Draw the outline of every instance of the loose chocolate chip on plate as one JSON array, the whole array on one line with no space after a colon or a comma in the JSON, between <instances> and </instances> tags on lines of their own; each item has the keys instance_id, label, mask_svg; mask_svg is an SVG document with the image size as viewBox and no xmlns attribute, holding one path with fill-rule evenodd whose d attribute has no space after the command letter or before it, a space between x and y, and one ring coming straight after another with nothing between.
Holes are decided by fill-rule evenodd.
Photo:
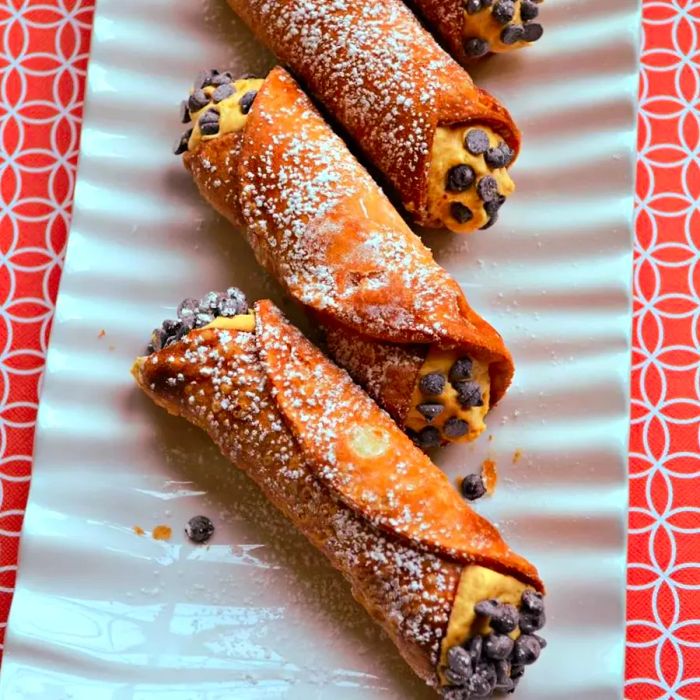
<instances>
[{"instance_id":1,"label":"loose chocolate chip on plate","mask_svg":"<svg viewBox=\"0 0 700 700\"><path fill-rule=\"evenodd\" d=\"M448 171L446 181L446 190L453 192L461 192L467 190L474 182L476 178L474 170L468 165L464 164L460 164L453 167Z\"/></svg>"},{"instance_id":2,"label":"loose chocolate chip on plate","mask_svg":"<svg viewBox=\"0 0 700 700\"><path fill-rule=\"evenodd\" d=\"M534 42L539 40L543 36L544 30L542 25L538 23L530 23L524 26L522 39L528 42Z\"/></svg>"},{"instance_id":3,"label":"loose chocolate chip on plate","mask_svg":"<svg viewBox=\"0 0 700 700\"><path fill-rule=\"evenodd\" d=\"M218 103L234 94L235 90L230 83L226 83L220 86L212 93L212 97L214 104Z\"/></svg>"},{"instance_id":4,"label":"loose chocolate chip on plate","mask_svg":"<svg viewBox=\"0 0 700 700\"><path fill-rule=\"evenodd\" d=\"M472 15L477 13L482 10L482 4L481 0L467 0L465 4L465 8L468 14Z\"/></svg>"},{"instance_id":5,"label":"loose chocolate chip on plate","mask_svg":"<svg viewBox=\"0 0 700 700\"><path fill-rule=\"evenodd\" d=\"M483 398L480 385L474 381L466 381L462 382L457 382L453 385L457 393L457 399L462 408L466 408L479 407L484 405Z\"/></svg>"},{"instance_id":6,"label":"loose chocolate chip on plate","mask_svg":"<svg viewBox=\"0 0 700 700\"><path fill-rule=\"evenodd\" d=\"M209 97L205 94L203 90L197 88L190 96L188 102L188 108L191 113L195 113L202 109L209 104Z\"/></svg>"},{"instance_id":7,"label":"loose chocolate chip on plate","mask_svg":"<svg viewBox=\"0 0 700 700\"><path fill-rule=\"evenodd\" d=\"M519 621L519 613L516 607L510 604L502 604L499 608L496 613L491 616L490 624L493 630L502 634L508 634L517 628Z\"/></svg>"},{"instance_id":8,"label":"loose chocolate chip on plate","mask_svg":"<svg viewBox=\"0 0 700 700\"><path fill-rule=\"evenodd\" d=\"M501 40L504 44L511 45L519 41L524 40L525 33L522 25L511 24L503 29L500 36ZM527 25L531 27L536 25Z\"/></svg>"},{"instance_id":9,"label":"loose chocolate chip on plate","mask_svg":"<svg viewBox=\"0 0 700 700\"><path fill-rule=\"evenodd\" d=\"M521 606L525 611L533 613L543 613L545 608L542 594L532 589L526 589L521 596Z\"/></svg>"},{"instance_id":10,"label":"loose chocolate chip on plate","mask_svg":"<svg viewBox=\"0 0 700 700\"><path fill-rule=\"evenodd\" d=\"M431 448L439 446L441 443L441 439L439 431L435 427L429 426L422 429L417 436L417 443L423 448Z\"/></svg>"},{"instance_id":11,"label":"loose chocolate chip on plate","mask_svg":"<svg viewBox=\"0 0 700 700\"><path fill-rule=\"evenodd\" d=\"M535 19L538 15L539 9L535 3L530 0L522 0L520 12L521 16L521 19L525 22Z\"/></svg>"},{"instance_id":12,"label":"loose chocolate chip on plate","mask_svg":"<svg viewBox=\"0 0 700 700\"><path fill-rule=\"evenodd\" d=\"M516 641L513 650L511 659L514 664L521 665L529 665L535 662L539 657L541 650L539 643L536 638L531 635L523 634Z\"/></svg>"},{"instance_id":13,"label":"loose chocolate chip on plate","mask_svg":"<svg viewBox=\"0 0 700 700\"><path fill-rule=\"evenodd\" d=\"M495 178L489 175L488 175L481 178L477 184L477 193L484 202L489 202L498 196L498 184Z\"/></svg>"},{"instance_id":14,"label":"loose chocolate chip on plate","mask_svg":"<svg viewBox=\"0 0 700 700\"><path fill-rule=\"evenodd\" d=\"M489 141L487 133L481 129L470 129L467 133L464 144L466 149L473 155L480 155L486 152L489 147Z\"/></svg>"},{"instance_id":15,"label":"loose chocolate chip on plate","mask_svg":"<svg viewBox=\"0 0 700 700\"><path fill-rule=\"evenodd\" d=\"M535 613L523 612L525 613L521 613L520 624L520 628L523 633L530 633L538 631L544 627L546 621L545 612Z\"/></svg>"},{"instance_id":16,"label":"loose chocolate chip on plate","mask_svg":"<svg viewBox=\"0 0 700 700\"><path fill-rule=\"evenodd\" d=\"M515 6L513 0L498 0L493 7L492 13L494 17L499 23L504 25L513 20L515 12Z\"/></svg>"},{"instance_id":17,"label":"loose chocolate chip on plate","mask_svg":"<svg viewBox=\"0 0 700 700\"><path fill-rule=\"evenodd\" d=\"M416 408L419 413L429 422L431 422L439 415L444 411L444 406L439 403L420 403Z\"/></svg>"},{"instance_id":18,"label":"loose chocolate chip on plate","mask_svg":"<svg viewBox=\"0 0 700 700\"><path fill-rule=\"evenodd\" d=\"M506 157L502 150L498 147L490 147L486 152L484 156L486 164L492 169L497 169L505 167L506 161Z\"/></svg>"},{"instance_id":19,"label":"loose chocolate chip on plate","mask_svg":"<svg viewBox=\"0 0 700 700\"><path fill-rule=\"evenodd\" d=\"M240 99L239 104L241 111L244 115L248 114L251 108L257 94L257 91L253 90L245 93Z\"/></svg>"},{"instance_id":20,"label":"loose chocolate chip on plate","mask_svg":"<svg viewBox=\"0 0 700 700\"><path fill-rule=\"evenodd\" d=\"M473 216L472 210L468 207L460 202L453 202L450 206L450 215L459 223L463 224L472 220Z\"/></svg>"},{"instance_id":21,"label":"loose chocolate chip on plate","mask_svg":"<svg viewBox=\"0 0 700 700\"><path fill-rule=\"evenodd\" d=\"M460 487L461 496L470 501L476 500L484 496L486 492L486 489L480 474L469 474L463 478Z\"/></svg>"},{"instance_id":22,"label":"loose chocolate chip on plate","mask_svg":"<svg viewBox=\"0 0 700 700\"><path fill-rule=\"evenodd\" d=\"M441 394L445 388L446 382L445 376L439 372L432 372L425 375L420 379L419 386L420 391L425 395L430 396L437 396Z\"/></svg>"},{"instance_id":23,"label":"loose chocolate chip on plate","mask_svg":"<svg viewBox=\"0 0 700 700\"><path fill-rule=\"evenodd\" d=\"M454 362L449 371L449 379L451 383L462 381L470 378L473 366L471 358L466 356L459 358Z\"/></svg>"},{"instance_id":24,"label":"loose chocolate chip on plate","mask_svg":"<svg viewBox=\"0 0 700 700\"><path fill-rule=\"evenodd\" d=\"M456 439L465 436L469 431L469 424L465 420L455 417L450 417L445 423L443 427L443 432L447 437Z\"/></svg>"},{"instance_id":25,"label":"loose chocolate chip on plate","mask_svg":"<svg viewBox=\"0 0 700 700\"><path fill-rule=\"evenodd\" d=\"M504 634L492 633L485 637L484 644L484 653L487 658L497 661L504 660L509 657L514 645L514 640Z\"/></svg>"},{"instance_id":26,"label":"loose chocolate chip on plate","mask_svg":"<svg viewBox=\"0 0 700 700\"><path fill-rule=\"evenodd\" d=\"M181 123L186 124L191 121L191 117L188 106L188 100L183 100L180 105L180 119Z\"/></svg>"},{"instance_id":27,"label":"loose chocolate chip on plate","mask_svg":"<svg viewBox=\"0 0 700 700\"><path fill-rule=\"evenodd\" d=\"M174 155L179 155L187 151L190 137L192 133L192 129L190 129L182 135L177 142L173 149Z\"/></svg>"},{"instance_id":28,"label":"loose chocolate chip on plate","mask_svg":"<svg viewBox=\"0 0 700 700\"><path fill-rule=\"evenodd\" d=\"M453 672L455 679L449 681L455 685L464 685L468 679L472 674L472 660L468 651L458 646L454 646L449 649L447 656L447 661L449 669Z\"/></svg>"},{"instance_id":29,"label":"loose chocolate chip on plate","mask_svg":"<svg viewBox=\"0 0 700 700\"><path fill-rule=\"evenodd\" d=\"M207 516L199 515L190 519L187 524L185 531L189 539L195 543L202 544L208 541L214 533L215 527L211 520Z\"/></svg>"},{"instance_id":30,"label":"loose chocolate chip on plate","mask_svg":"<svg viewBox=\"0 0 700 700\"><path fill-rule=\"evenodd\" d=\"M465 52L469 57L476 58L482 57L489 52L490 48L488 41L478 37L473 37L465 40L464 45Z\"/></svg>"}]
</instances>

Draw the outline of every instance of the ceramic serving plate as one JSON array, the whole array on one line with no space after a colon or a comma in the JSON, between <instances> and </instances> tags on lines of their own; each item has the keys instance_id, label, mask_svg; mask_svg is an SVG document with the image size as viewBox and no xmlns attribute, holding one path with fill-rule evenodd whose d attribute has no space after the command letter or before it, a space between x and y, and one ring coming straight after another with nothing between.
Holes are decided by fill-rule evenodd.
<instances>
[{"instance_id":1,"label":"ceramic serving plate","mask_svg":"<svg viewBox=\"0 0 700 700\"><path fill-rule=\"evenodd\" d=\"M143 350L151 329L173 313L179 299L237 283L253 298L270 296L291 312L277 287L260 272L244 240L202 202L170 147L179 134L178 105L198 69L217 65L261 73L273 62L220 0L98 0L75 210L42 397L31 494L23 534L19 580L10 619L0 685L1 700L208 700L272 698L431 698L353 599L343 581L196 430L164 414L136 391L129 372L132 359ZM609 699L622 697L627 431L634 131L639 16L637 0L550 0L542 8L547 34L533 49L495 58L478 69L478 80L507 103L525 132L524 152L514 171L518 187L496 228L467 238L436 232L425 236L438 258L462 284L471 301L506 337L517 363L516 385L490 418L488 434L475 445L444 450L438 461L452 479L494 459L501 478L495 496L475 506L500 525L513 547L536 563L549 587L548 648L517 691L519 700ZM201 512L216 521L217 532L209 547L190 545L182 529L189 518ZM151 534L158 524L172 528L171 539L155 540Z\"/></svg>"}]
</instances>

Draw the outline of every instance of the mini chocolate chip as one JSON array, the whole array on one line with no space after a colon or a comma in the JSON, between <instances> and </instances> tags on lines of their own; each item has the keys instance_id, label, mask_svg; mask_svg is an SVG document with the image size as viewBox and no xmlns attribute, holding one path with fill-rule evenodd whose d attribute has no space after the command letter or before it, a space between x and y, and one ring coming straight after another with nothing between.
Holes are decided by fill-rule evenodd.
<instances>
[{"instance_id":1,"label":"mini chocolate chip","mask_svg":"<svg viewBox=\"0 0 700 700\"><path fill-rule=\"evenodd\" d=\"M233 87L230 83L226 83L219 86L212 94L212 99L215 104L220 102L225 99L231 96L235 93L235 89Z\"/></svg>"},{"instance_id":2,"label":"mini chocolate chip","mask_svg":"<svg viewBox=\"0 0 700 700\"><path fill-rule=\"evenodd\" d=\"M458 646L454 646L449 649L447 656L447 661L449 668L456 677L456 680L449 679L453 685L464 685L468 679L472 674L472 660L468 651Z\"/></svg>"},{"instance_id":3,"label":"mini chocolate chip","mask_svg":"<svg viewBox=\"0 0 700 700\"><path fill-rule=\"evenodd\" d=\"M473 662L474 666L481 660L482 653L483 647L483 640L481 635L476 635L470 640L469 645L469 654Z\"/></svg>"},{"instance_id":4,"label":"mini chocolate chip","mask_svg":"<svg viewBox=\"0 0 700 700\"><path fill-rule=\"evenodd\" d=\"M501 40L504 44L511 45L519 41L524 39L524 30L522 25L511 24L504 28L500 36ZM532 27L536 25L528 25Z\"/></svg>"},{"instance_id":5,"label":"mini chocolate chip","mask_svg":"<svg viewBox=\"0 0 700 700\"><path fill-rule=\"evenodd\" d=\"M489 175L488 175L481 178L477 184L477 193L484 202L492 201L498 194L498 184L495 178Z\"/></svg>"},{"instance_id":6,"label":"mini chocolate chip","mask_svg":"<svg viewBox=\"0 0 700 700\"><path fill-rule=\"evenodd\" d=\"M160 328L155 328L151 335L151 339L147 349L149 353L153 352L157 352L162 349L165 336Z\"/></svg>"},{"instance_id":7,"label":"mini chocolate chip","mask_svg":"<svg viewBox=\"0 0 700 700\"><path fill-rule=\"evenodd\" d=\"M485 599L475 604L474 610L477 614L485 616L489 618L498 613L502 605L497 599Z\"/></svg>"},{"instance_id":8,"label":"mini chocolate chip","mask_svg":"<svg viewBox=\"0 0 700 700\"><path fill-rule=\"evenodd\" d=\"M484 644L484 653L487 658L497 661L504 660L508 658L514 646L514 640L504 634L492 633L485 637Z\"/></svg>"},{"instance_id":9,"label":"mini chocolate chip","mask_svg":"<svg viewBox=\"0 0 700 700\"><path fill-rule=\"evenodd\" d=\"M494 17L499 23L504 25L513 20L515 12L515 6L513 0L498 0L493 7L492 13Z\"/></svg>"},{"instance_id":10,"label":"mini chocolate chip","mask_svg":"<svg viewBox=\"0 0 700 700\"><path fill-rule=\"evenodd\" d=\"M420 403L416 408L419 413L429 422L431 422L439 415L444 411L444 406L439 403Z\"/></svg>"},{"instance_id":11,"label":"mini chocolate chip","mask_svg":"<svg viewBox=\"0 0 700 700\"><path fill-rule=\"evenodd\" d=\"M535 3L530 0L522 0L521 4L520 13L522 21L526 22L535 19L538 15L539 9Z\"/></svg>"},{"instance_id":12,"label":"mini chocolate chip","mask_svg":"<svg viewBox=\"0 0 700 700\"><path fill-rule=\"evenodd\" d=\"M206 294L199 300L198 307L201 312L208 313L212 313L216 312L218 304L219 299L219 295L216 291L211 291Z\"/></svg>"},{"instance_id":13,"label":"mini chocolate chip","mask_svg":"<svg viewBox=\"0 0 700 700\"><path fill-rule=\"evenodd\" d=\"M484 204L484 209L489 216L494 217L500 209L506 200L505 196L499 193L496 198Z\"/></svg>"},{"instance_id":14,"label":"mini chocolate chip","mask_svg":"<svg viewBox=\"0 0 700 700\"><path fill-rule=\"evenodd\" d=\"M502 141L498 146L503 153L505 157L506 161L505 163L505 167L508 167L512 161L514 157L515 153L513 149L509 147L506 143Z\"/></svg>"},{"instance_id":15,"label":"mini chocolate chip","mask_svg":"<svg viewBox=\"0 0 700 700\"><path fill-rule=\"evenodd\" d=\"M228 84L232 81L232 74L228 71L222 73L218 75L213 76L208 82L209 85L216 87L222 86Z\"/></svg>"},{"instance_id":16,"label":"mini chocolate chip","mask_svg":"<svg viewBox=\"0 0 700 700\"><path fill-rule=\"evenodd\" d=\"M239 100L239 104L241 111L244 115L248 114L251 108L257 94L257 90L252 90L245 93Z\"/></svg>"},{"instance_id":17,"label":"mini chocolate chip","mask_svg":"<svg viewBox=\"0 0 700 700\"><path fill-rule=\"evenodd\" d=\"M177 309L177 317L182 320L186 318L193 319L199 308L199 302L193 298L185 298L179 305Z\"/></svg>"},{"instance_id":18,"label":"mini chocolate chip","mask_svg":"<svg viewBox=\"0 0 700 700\"><path fill-rule=\"evenodd\" d=\"M216 112L211 110L206 112L200 117L199 122L200 131L202 135L208 136L217 134L219 130L219 114Z\"/></svg>"},{"instance_id":19,"label":"mini chocolate chip","mask_svg":"<svg viewBox=\"0 0 700 700\"><path fill-rule=\"evenodd\" d=\"M538 631L544 627L546 621L545 612L535 613L523 612L520 617L520 628L523 633L530 633Z\"/></svg>"},{"instance_id":20,"label":"mini chocolate chip","mask_svg":"<svg viewBox=\"0 0 700 700\"><path fill-rule=\"evenodd\" d=\"M417 436L417 443L423 448L431 448L439 446L441 443L441 439L439 431L435 427L427 426L420 431Z\"/></svg>"},{"instance_id":21,"label":"mini chocolate chip","mask_svg":"<svg viewBox=\"0 0 700 700\"><path fill-rule=\"evenodd\" d=\"M470 696L469 691L465 688L456 686L458 687L447 687L441 690L441 694L442 700L470 700Z\"/></svg>"},{"instance_id":22,"label":"mini chocolate chip","mask_svg":"<svg viewBox=\"0 0 700 700\"><path fill-rule=\"evenodd\" d=\"M534 634L530 635L532 636L537 640L539 644L541 649L545 649L547 645L547 640L542 637L536 634Z\"/></svg>"},{"instance_id":23,"label":"mini chocolate chip","mask_svg":"<svg viewBox=\"0 0 700 700\"><path fill-rule=\"evenodd\" d=\"M469 408L483 406L484 404L480 385L475 381L455 382L453 385L457 393L457 400L463 408Z\"/></svg>"},{"instance_id":24,"label":"mini chocolate chip","mask_svg":"<svg viewBox=\"0 0 700 700\"><path fill-rule=\"evenodd\" d=\"M542 25L538 23L530 23L524 26L522 39L528 42L534 42L539 40L543 36L544 30Z\"/></svg>"},{"instance_id":25,"label":"mini chocolate chip","mask_svg":"<svg viewBox=\"0 0 700 700\"><path fill-rule=\"evenodd\" d=\"M191 94L188 100L188 108L191 114L199 111L208 105L210 101L209 97L205 94L203 90L198 89Z\"/></svg>"},{"instance_id":26,"label":"mini chocolate chip","mask_svg":"<svg viewBox=\"0 0 700 700\"><path fill-rule=\"evenodd\" d=\"M445 376L439 372L431 372L420 378L419 385L419 389L424 395L431 396L437 396L441 394L445 388L446 382Z\"/></svg>"},{"instance_id":27,"label":"mini chocolate chip","mask_svg":"<svg viewBox=\"0 0 700 700\"><path fill-rule=\"evenodd\" d=\"M463 478L460 485L460 491L462 496L469 501L474 501L484 496L486 492L486 489L480 474L469 474Z\"/></svg>"},{"instance_id":28,"label":"mini chocolate chip","mask_svg":"<svg viewBox=\"0 0 700 700\"><path fill-rule=\"evenodd\" d=\"M495 688L497 681L495 669L492 664L484 663L480 663L475 670L475 672L469 680L467 687L474 697L489 697Z\"/></svg>"},{"instance_id":29,"label":"mini chocolate chip","mask_svg":"<svg viewBox=\"0 0 700 700\"><path fill-rule=\"evenodd\" d=\"M447 420L443 426L443 431L446 436L450 438L461 438L469 432L469 424L464 420L453 416Z\"/></svg>"},{"instance_id":30,"label":"mini chocolate chip","mask_svg":"<svg viewBox=\"0 0 700 700\"><path fill-rule=\"evenodd\" d=\"M524 675L525 669L523 665L512 664L510 673L511 675L511 679L516 680L520 679Z\"/></svg>"},{"instance_id":31,"label":"mini chocolate chip","mask_svg":"<svg viewBox=\"0 0 700 700\"><path fill-rule=\"evenodd\" d=\"M476 128L468 130L464 143L465 148L473 155L482 155L489 147L489 141L487 133L481 129Z\"/></svg>"},{"instance_id":32,"label":"mini chocolate chip","mask_svg":"<svg viewBox=\"0 0 700 700\"><path fill-rule=\"evenodd\" d=\"M519 623L519 613L516 607L510 604L502 604L496 613L491 616L490 624L493 630L498 633L507 634L515 630Z\"/></svg>"},{"instance_id":33,"label":"mini chocolate chip","mask_svg":"<svg viewBox=\"0 0 700 700\"><path fill-rule=\"evenodd\" d=\"M490 49L489 42L479 37L472 37L464 41L464 46L465 52L469 57L476 58L482 57L488 53Z\"/></svg>"},{"instance_id":34,"label":"mini chocolate chip","mask_svg":"<svg viewBox=\"0 0 700 700\"><path fill-rule=\"evenodd\" d=\"M234 317L244 312L240 311L240 306L238 301L227 296L227 295L223 295L218 304L218 311L220 316L225 317Z\"/></svg>"},{"instance_id":35,"label":"mini chocolate chip","mask_svg":"<svg viewBox=\"0 0 700 700\"><path fill-rule=\"evenodd\" d=\"M215 69L210 69L208 70L203 70L198 73L194 81L194 86L195 90L203 88L210 84L211 79L219 72Z\"/></svg>"},{"instance_id":36,"label":"mini chocolate chip","mask_svg":"<svg viewBox=\"0 0 700 700\"><path fill-rule=\"evenodd\" d=\"M202 328L212 322L215 318L214 314L200 311L198 311L193 320L194 326L196 328Z\"/></svg>"},{"instance_id":37,"label":"mini chocolate chip","mask_svg":"<svg viewBox=\"0 0 700 700\"><path fill-rule=\"evenodd\" d=\"M179 320L167 319L162 322L162 328L164 332L167 336L174 336L179 328L181 323Z\"/></svg>"},{"instance_id":38,"label":"mini chocolate chip","mask_svg":"<svg viewBox=\"0 0 700 700\"><path fill-rule=\"evenodd\" d=\"M490 147L486 152L484 156L486 164L492 169L497 169L505 167L506 157L502 150L497 147Z\"/></svg>"},{"instance_id":39,"label":"mini chocolate chip","mask_svg":"<svg viewBox=\"0 0 700 700\"><path fill-rule=\"evenodd\" d=\"M450 209L451 216L459 223L463 224L469 222L473 217L473 213L470 208L460 202L452 202Z\"/></svg>"},{"instance_id":40,"label":"mini chocolate chip","mask_svg":"<svg viewBox=\"0 0 700 700\"><path fill-rule=\"evenodd\" d=\"M514 664L521 665L529 665L535 662L539 657L541 650L539 643L536 638L531 635L523 634L516 641L513 650L511 659Z\"/></svg>"},{"instance_id":41,"label":"mini chocolate chip","mask_svg":"<svg viewBox=\"0 0 700 700\"><path fill-rule=\"evenodd\" d=\"M238 79L240 80L255 79L258 77L255 73L248 72L240 75Z\"/></svg>"},{"instance_id":42,"label":"mini chocolate chip","mask_svg":"<svg viewBox=\"0 0 700 700\"><path fill-rule=\"evenodd\" d=\"M192 129L189 129L188 131L181 135L174 148L173 147L173 151L175 155L180 155L188 150L189 140L192 133Z\"/></svg>"},{"instance_id":43,"label":"mini chocolate chip","mask_svg":"<svg viewBox=\"0 0 700 700\"><path fill-rule=\"evenodd\" d=\"M470 378L473 366L471 358L464 356L455 361L451 367L448 376L451 383L462 381Z\"/></svg>"},{"instance_id":44,"label":"mini chocolate chip","mask_svg":"<svg viewBox=\"0 0 700 700\"><path fill-rule=\"evenodd\" d=\"M191 518L188 522L185 531L189 539L195 543L202 544L208 541L214 533L215 527L211 520L207 516L199 515Z\"/></svg>"},{"instance_id":45,"label":"mini chocolate chip","mask_svg":"<svg viewBox=\"0 0 700 700\"><path fill-rule=\"evenodd\" d=\"M498 661L495 665L497 680L497 685L503 689L508 690L510 685L512 685L511 676L511 663L506 659Z\"/></svg>"},{"instance_id":46,"label":"mini chocolate chip","mask_svg":"<svg viewBox=\"0 0 700 700\"><path fill-rule=\"evenodd\" d=\"M235 287L229 287L226 291L226 295L232 300L236 303L239 314L243 314L247 313L249 307L247 299L244 293L239 289Z\"/></svg>"},{"instance_id":47,"label":"mini chocolate chip","mask_svg":"<svg viewBox=\"0 0 700 700\"><path fill-rule=\"evenodd\" d=\"M544 613L545 608L542 594L532 589L526 589L521 596L521 605L524 610L531 613Z\"/></svg>"},{"instance_id":48,"label":"mini chocolate chip","mask_svg":"<svg viewBox=\"0 0 700 700\"><path fill-rule=\"evenodd\" d=\"M453 167L448 171L446 181L446 190L453 192L461 192L466 190L473 185L476 177L474 170L468 165L464 164L460 164Z\"/></svg>"},{"instance_id":49,"label":"mini chocolate chip","mask_svg":"<svg viewBox=\"0 0 700 700\"><path fill-rule=\"evenodd\" d=\"M186 124L191 121L191 117L188 106L188 100L183 100L180 105L180 119L181 123Z\"/></svg>"},{"instance_id":50,"label":"mini chocolate chip","mask_svg":"<svg viewBox=\"0 0 700 700\"><path fill-rule=\"evenodd\" d=\"M465 8L468 14L472 15L477 13L482 10L482 4L481 0L467 0L466 3Z\"/></svg>"}]
</instances>

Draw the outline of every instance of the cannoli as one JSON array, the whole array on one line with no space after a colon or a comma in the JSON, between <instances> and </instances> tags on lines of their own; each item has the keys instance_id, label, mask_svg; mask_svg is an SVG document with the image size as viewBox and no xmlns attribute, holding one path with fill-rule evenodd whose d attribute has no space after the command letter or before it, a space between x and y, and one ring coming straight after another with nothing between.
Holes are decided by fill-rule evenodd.
<instances>
[{"instance_id":1,"label":"cannoli","mask_svg":"<svg viewBox=\"0 0 700 700\"><path fill-rule=\"evenodd\" d=\"M148 355L137 358L132 371L137 383L156 404L204 429L227 457L254 480L268 498L349 581L354 597L386 631L406 661L421 678L450 698L488 697L496 690L512 690L526 667L536 661L545 643L537 633L545 623L542 583L534 566L510 550L495 527L471 509L445 477L378 406L286 320L270 301L260 301L251 310L239 291L232 289L227 293L206 295L213 302L187 315L187 321L166 321L153 335Z\"/></svg>"},{"instance_id":2,"label":"cannoli","mask_svg":"<svg viewBox=\"0 0 700 700\"><path fill-rule=\"evenodd\" d=\"M323 0L228 0L231 5L263 43L267 45L342 126L378 171L417 224L465 233L494 225L498 210L515 188L508 170L519 150L520 134L507 110L490 94L475 86L467 72L443 51L400 0L355 0L346 3Z\"/></svg>"},{"instance_id":3,"label":"cannoli","mask_svg":"<svg viewBox=\"0 0 700 700\"><path fill-rule=\"evenodd\" d=\"M410 0L452 54L463 63L474 61L490 53L500 53L528 46L542 37L544 28L538 20L542 0Z\"/></svg>"},{"instance_id":4,"label":"cannoli","mask_svg":"<svg viewBox=\"0 0 700 700\"><path fill-rule=\"evenodd\" d=\"M503 395L513 376L512 359L500 335L469 306L458 285L437 263L340 139L331 130L293 79L282 68L276 68L264 80L247 78L235 81L228 73L209 73L204 86L195 89L183 109L194 124L176 148L204 197L233 223L245 225L249 242L262 265L283 284L291 296L307 308L325 329L329 352L424 447L476 438L484 429L484 415Z\"/></svg>"}]
</instances>

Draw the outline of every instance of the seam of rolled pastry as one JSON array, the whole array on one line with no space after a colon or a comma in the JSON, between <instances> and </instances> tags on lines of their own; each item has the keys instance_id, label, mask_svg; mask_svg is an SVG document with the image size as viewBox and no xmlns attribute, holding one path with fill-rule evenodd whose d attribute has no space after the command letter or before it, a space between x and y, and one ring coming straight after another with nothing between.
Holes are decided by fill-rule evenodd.
<instances>
[{"instance_id":1,"label":"seam of rolled pastry","mask_svg":"<svg viewBox=\"0 0 700 700\"><path fill-rule=\"evenodd\" d=\"M460 499L445 477L348 378L292 327L269 301L257 302L251 311L242 294L233 288L225 293L205 295L206 308L187 315L180 328L167 320L153 336L158 349L136 360L132 371L138 384L158 405L206 430L221 450L256 482L265 494L348 579L355 597L385 630L419 677L451 694L462 680L449 670L454 648L485 632L483 621L474 624L474 607L501 598L511 589L544 590L534 566L508 549L497 530ZM495 664L485 654L476 661L477 676ZM189 299L178 308L190 310Z\"/></svg>"},{"instance_id":2,"label":"seam of rolled pastry","mask_svg":"<svg viewBox=\"0 0 700 700\"><path fill-rule=\"evenodd\" d=\"M444 52L400 0L356 0L351 3L331 3L326 0L228 0L230 4L264 44L280 58L345 129L394 190L417 224L446 228L463 233L486 227L497 218L484 212L485 199L464 202L458 218L441 206L447 180L447 171L442 169L446 136L469 127L491 131L508 150L508 167L519 151L520 134L507 110L490 94L475 86L467 72ZM430 171L438 171L439 190L429 186ZM512 190L512 183L501 188L500 195L505 199Z\"/></svg>"},{"instance_id":3,"label":"seam of rolled pastry","mask_svg":"<svg viewBox=\"0 0 700 700\"><path fill-rule=\"evenodd\" d=\"M420 401L415 387L430 346L451 354L453 363L464 357L488 367L478 403L487 409L502 397L513 376L512 360L499 334L470 308L458 285L436 262L417 236L407 226L371 178L332 131L286 71L277 67L258 86L256 96L238 131L202 141L185 151L184 160L204 198L233 223L245 225L248 239L260 263L285 286L292 297L306 306L326 329L329 351L396 419L403 422ZM483 416L469 409L469 396L455 415L460 420L476 419L466 432L460 422L452 432L439 430L439 442L475 438L482 430ZM426 448L434 437L433 421L414 411L411 426L419 443Z\"/></svg>"}]
</instances>

